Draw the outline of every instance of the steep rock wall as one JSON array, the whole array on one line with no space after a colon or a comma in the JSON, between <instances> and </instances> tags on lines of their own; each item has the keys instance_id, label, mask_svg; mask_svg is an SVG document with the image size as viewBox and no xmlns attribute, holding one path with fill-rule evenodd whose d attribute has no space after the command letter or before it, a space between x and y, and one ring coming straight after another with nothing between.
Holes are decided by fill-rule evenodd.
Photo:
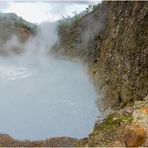
<instances>
[{"instance_id":1,"label":"steep rock wall","mask_svg":"<svg viewBox=\"0 0 148 148\"><path fill-rule=\"evenodd\" d=\"M102 94L103 97L98 99L104 100L100 103L105 110L109 107L115 108L121 107L127 104L132 103L136 100L141 100L147 95L148 91L148 2L127 2L104 2L96 7L94 10L78 20L74 22L70 25L62 28L59 32L60 40L57 44L56 48L58 52L63 53L69 56L79 57L89 64L89 70L91 75L94 80L94 83L99 94Z\"/></svg>"}]
</instances>

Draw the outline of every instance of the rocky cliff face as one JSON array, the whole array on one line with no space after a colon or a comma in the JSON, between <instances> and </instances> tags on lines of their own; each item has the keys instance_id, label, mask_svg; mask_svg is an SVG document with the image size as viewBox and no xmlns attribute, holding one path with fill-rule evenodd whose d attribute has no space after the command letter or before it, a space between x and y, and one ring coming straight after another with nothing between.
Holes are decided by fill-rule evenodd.
<instances>
[{"instance_id":1,"label":"rocky cliff face","mask_svg":"<svg viewBox=\"0 0 148 148\"><path fill-rule=\"evenodd\" d=\"M99 95L98 104L102 111L108 113L108 114L104 120L96 122L94 129L91 134L89 134L87 138L82 139L75 143L75 146L113 146L126 147L148 146L147 138L148 114L147 96L148 94L148 2L136 2L125 1L121 2L104 2L98 6L94 7L93 11L69 24L61 24L59 28L59 34L60 38L59 41L55 47L58 53L72 57L79 57L84 63L88 65L88 69L97 91Z\"/></svg>"},{"instance_id":2,"label":"rocky cliff face","mask_svg":"<svg viewBox=\"0 0 148 148\"><path fill-rule=\"evenodd\" d=\"M96 7L92 12L85 15L69 25L67 25L60 26L59 34L60 36L60 40L57 44L58 48L62 49L57 51L70 56L79 57L89 64L89 71L91 75L94 80L94 83L99 94L102 94L101 102L101 106L105 111L108 107L115 108L119 108L123 107L128 104L132 103L136 100L141 100L147 95L148 91L148 25L148 2L122 2L104 2Z\"/></svg>"}]
</instances>

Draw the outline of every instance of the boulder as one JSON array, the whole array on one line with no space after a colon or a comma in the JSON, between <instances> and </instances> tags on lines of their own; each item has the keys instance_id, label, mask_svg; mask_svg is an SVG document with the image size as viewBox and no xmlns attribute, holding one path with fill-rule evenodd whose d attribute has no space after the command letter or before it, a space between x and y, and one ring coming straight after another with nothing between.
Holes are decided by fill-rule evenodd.
<instances>
[{"instance_id":1,"label":"boulder","mask_svg":"<svg viewBox=\"0 0 148 148\"><path fill-rule=\"evenodd\" d=\"M146 133L144 128L143 127L135 126L128 126L127 128L126 126L124 138L125 140L125 144L129 147L136 147L140 146L145 142L146 138Z\"/></svg>"}]
</instances>

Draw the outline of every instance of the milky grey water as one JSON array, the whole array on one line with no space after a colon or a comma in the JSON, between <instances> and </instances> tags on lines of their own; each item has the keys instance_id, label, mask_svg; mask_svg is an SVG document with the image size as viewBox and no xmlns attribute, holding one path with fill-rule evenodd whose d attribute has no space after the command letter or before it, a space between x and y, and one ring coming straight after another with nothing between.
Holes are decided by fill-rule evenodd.
<instances>
[{"instance_id":1,"label":"milky grey water","mask_svg":"<svg viewBox=\"0 0 148 148\"><path fill-rule=\"evenodd\" d=\"M68 136L72 137L81 138L86 137L92 130L98 114L98 110L96 106L95 101L97 97L95 90L89 80L87 74L84 70L82 65L80 64L65 60L58 60L51 57L50 58L36 57L25 58L21 57L19 58L13 57L1 57L0 60L0 133L6 133L18 139L27 139L34 140L45 139L50 137L59 136Z\"/></svg>"}]
</instances>

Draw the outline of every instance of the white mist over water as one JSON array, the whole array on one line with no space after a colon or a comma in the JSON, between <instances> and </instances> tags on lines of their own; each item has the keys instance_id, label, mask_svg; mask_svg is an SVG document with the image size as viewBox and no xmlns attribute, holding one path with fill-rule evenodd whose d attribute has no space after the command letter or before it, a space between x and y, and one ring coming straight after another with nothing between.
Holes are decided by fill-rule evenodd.
<instances>
[{"instance_id":1,"label":"white mist over water","mask_svg":"<svg viewBox=\"0 0 148 148\"><path fill-rule=\"evenodd\" d=\"M90 133L97 118L98 110L95 103L97 96L94 87L90 82L87 74L82 64L55 58L48 53L50 49L58 39L55 24L44 23L40 25L40 29L36 36L31 38L24 44L19 42L19 40L14 36L5 44L4 49L10 53L10 55L0 57L0 120L0 132L9 134L16 139L23 139L38 140L53 137L66 136L80 138L86 137ZM24 53L19 55L12 54L11 49L14 47L23 49Z\"/></svg>"},{"instance_id":2,"label":"white mist over water","mask_svg":"<svg viewBox=\"0 0 148 148\"><path fill-rule=\"evenodd\" d=\"M32 61L21 62L21 58L14 58L6 57L4 58L0 58L0 91L1 89L0 98L0 132L9 134L15 138L20 139L25 139L36 140L43 139L56 136L67 136L81 138L87 136L91 131L96 120L98 112L95 102L97 97L94 89L91 83L89 82L88 77L81 64L63 60L58 60L51 57L49 58L35 59L34 57Z\"/></svg>"}]
</instances>

